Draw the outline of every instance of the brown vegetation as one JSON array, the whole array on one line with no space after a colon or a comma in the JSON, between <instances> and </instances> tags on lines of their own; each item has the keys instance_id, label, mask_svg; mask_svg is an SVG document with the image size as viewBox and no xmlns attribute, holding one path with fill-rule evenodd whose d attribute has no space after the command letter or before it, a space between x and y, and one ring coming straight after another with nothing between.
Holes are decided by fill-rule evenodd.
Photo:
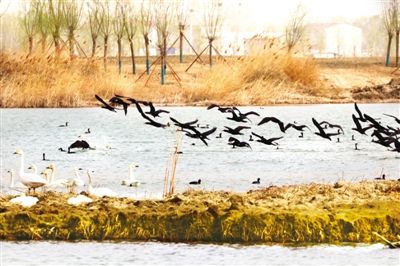
<instances>
[{"instance_id":1,"label":"brown vegetation","mask_svg":"<svg viewBox=\"0 0 400 266\"><path fill-rule=\"evenodd\" d=\"M11 196L0 196L0 239L13 240L46 240L50 239L61 240L149 240L190 242L195 241L247 243L283 243L301 245L312 243L331 243L354 242L372 243L380 241L373 232L377 232L393 242L400 233L400 181L379 181L350 183L294 185L279 187L274 186L246 193L214 192L192 190L164 200L133 200L125 198L97 198L91 203L79 206L67 205L67 198L72 195L50 192L38 195L40 201L29 209L8 202Z\"/></svg>"},{"instance_id":2,"label":"brown vegetation","mask_svg":"<svg viewBox=\"0 0 400 266\"><path fill-rule=\"evenodd\" d=\"M212 69L203 65L196 65L188 72L183 72L188 65L178 64L179 57L172 57L168 60L182 80L182 87L174 80L168 67L165 86L160 86L160 73L154 72L145 88L144 84L149 76L145 75L138 81L139 74L145 71L145 58L137 58L137 74L133 75L128 57L123 62L122 75L118 75L118 68L114 60L109 60L106 73L98 58L69 60L66 54L64 59L43 58L39 56L30 57L0 54L0 78L1 92L0 107L75 107L90 106L95 103L94 93L106 98L116 93L124 94L162 104L198 105L213 102L222 104L249 105L260 105L292 103L320 103L364 101L374 102L387 101L398 102L400 95L395 93L366 95L358 93L359 88L386 83L398 73L391 74L389 69L371 62L334 59L317 60L288 54L280 50L271 49L257 56L238 58L227 58L228 64L218 61Z\"/></svg>"}]
</instances>

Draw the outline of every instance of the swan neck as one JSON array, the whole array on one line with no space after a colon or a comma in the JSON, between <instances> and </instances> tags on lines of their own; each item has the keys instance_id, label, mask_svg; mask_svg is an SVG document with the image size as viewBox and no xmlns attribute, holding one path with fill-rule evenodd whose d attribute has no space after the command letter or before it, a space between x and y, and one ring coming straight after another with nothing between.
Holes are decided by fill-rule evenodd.
<instances>
[{"instance_id":1,"label":"swan neck","mask_svg":"<svg viewBox=\"0 0 400 266\"><path fill-rule=\"evenodd\" d=\"M9 172L11 173L11 177L10 186L8 187L13 188L15 187L14 172L13 171Z\"/></svg>"}]
</instances>

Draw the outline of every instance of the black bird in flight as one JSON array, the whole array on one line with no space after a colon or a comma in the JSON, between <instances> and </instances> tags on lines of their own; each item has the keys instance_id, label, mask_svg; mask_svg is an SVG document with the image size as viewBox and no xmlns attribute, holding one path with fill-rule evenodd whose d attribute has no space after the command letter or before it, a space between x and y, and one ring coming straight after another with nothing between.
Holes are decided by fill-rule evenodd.
<instances>
[{"instance_id":1,"label":"black bird in flight","mask_svg":"<svg viewBox=\"0 0 400 266\"><path fill-rule=\"evenodd\" d=\"M115 112L116 112L116 109L107 103L100 97L97 95L95 95L95 98L103 104L101 107L108 110Z\"/></svg>"},{"instance_id":2,"label":"black bird in flight","mask_svg":"<svg viewBox=\"0 0 400 266\"><path fill-rule=\"evenodd\" d=\"M321 126L324 125L326 125L330 128L338 128L342 133L343 135L344 133L343 129L340 125L332 124L326 121L323 121L319 123Z\"/></svg>"},{"instance_id":3,"label":"black bird in flight","mask_svg":"<svg viewBox=\"0 0 400 266\"><path fill-rule=\"evenodd\" d=\"M185 135L192 138L196 138L201 140L207 147L208 145L206 138L208 141L208 136L212 134L216 131L217 128L215 127L213 128L209 130L204 132L200 132L196 129L190 129L191 130L193 131L189 131L189 129L188 129L182 129L183 132L185 132Z\"/></svg>"},{"instance_id":4,"label":"black bird in flight","mask_svg":"<svg viewBox=\"0 0 400 266\"><path fill-rule=\"evenodd\" d=\"M279 144L275 143L274 142L276 141L283 138L284 137L279 137L267 139L263 136L257 134L253 132L252 131L252 135L253 135L259 138L259 139L255 141L268 145L278 146L277 145Z\"/></svg>"},{"instance_id":5,"label":"black bird in flight","mask_svg":"<svg viewBox=\"0 0 400 266\"><path fill-rule=\"evenodd\" d=\"M178 121L172 117L170 117L170 120L177 126L182 128L182 129L184 128L192 130L196 128L195 127L194 125L198 122L198 119L196 119L196 120L184 123L182 123Z\"/></svg>"},{"instance_id":6,"label":"black bird in flight","mask_svg":"<svg viewBox=\"0 0 400 266\"><path fill-rule=\"evenodd\" d=\"M298 131L302 131L300 132L304 131L305 128L308 128L310 131L310 128L306 125L299 125L291 123L288 123L284 128L284 132L290 128L293 128Z\"/></svg>"},{"instance_id":7,"label":"black bird in flight","mask_svg":"<svg viewBox=\"0 0 400 266\"><path fill-rule=\"evenodd\" d=\"M149 102L143 105L148 105L150 108L151 109L147 112L144 113L152 115L155 119L155 117L159 117L159 114L162 113L169 113L169 111L161 109L157 110L155 108L152 102Z\"/></svg>"},{"instance_id":8,"label":"black bird in flight","mask_svg":"<svg viewBox=\"0 0 400 266\"><path fill-rule=\"evenodd\" d=\"M225 113L233 109L230 107L222 107L216 104L212 104L208 106L207 109L208 110L212 109L216 107L221 113Z\"/></svg>"},{"instance_id":9,"label":"black bird in flight","mask_svg":"<svg viewBox=\"0 0 400 266\"><path fill-rule=\"evenodd\" d=\"M366 118L364 116L360 110L357 105L357 103L354 103L354 105L355 109L358 114L358 117L356 117L359 121L363 122L367 122Z\"/></svg>"},{"instance_id":10,"label":"black bird in flight","mask_svg":"<svg viewBox=\"0 0 400 266\"><path fill-rule=\"evenodd\" d=\"M122 105L123 107L123 109L126 116L127 114L127 109L130 104L130 103L125 102L125 101L120 98L116 96L112 97L109 101L110 103L119 104L117 105Z\"/></svg>"},{"instance_id":11,"label":"black bird in flight","mask_svg":"<svg viewBox=\"0 0 400 266\"><path fill-rule=\"evenodd\" d=\"M244 129L249 129L252 127L244 126L239 126L233 129L229 127L225 126L225 129L221 131L223 131L226 132L232 135L242 135L244 134L239 131L242 131Z\"/></svg>"},{"instance_id":12,"label":"black bird in flight","mask_svg":"<svg viewBox=\"0 0 400 266\"><path fill-rule=\"evenodd\" d=\"M250 145L246 142L242 141L240 141L237 139L233 137L230 137L228 140L228 145L232 145L232 148L239 147L247 147L251 149L252 149Z\"/></svg>"},{"instance_id":13,"label":"black bird in flight","mask_svg":"<svg viewBox=\"0 0 400 266\"><path fill-rule=\"evenodd\" d=\"M318 132L313 132L317 135L323 138L325 138L331 140L332 135L333 136L340 135L340 133L339 132L335 133L326 133L319 123L313 118L312 119L312 120L314 124L317 128L320 131Z\"/></svg>"},{"instance_id":14,"label":"black bird in flight","mask_svg":"<svg viewBox=\"0 0 400 266\"><path fill-rule=\"evenodd\" d=\"M266 123L271 122L273 122L279 125L280 130L284 133L286 129L285 128L284 123L282 121L275 117L265 117L258 123L258 127L259 126Z\"/></svg>"},{"instance_id":15,"label":"black bird in flight","mask_svg":"<svg viewBox=\"0 0 400 266\"><path fill-rule=\"evenodd\" d=\"M385 114L383 115L394 118L397 123L400 124L400 119L393 115Z\"/></svg>"},{"instance_id":16,"label":"black bird in flight","mask_svg":"<svg viewBox=\"0 0 400 266\"><path fill-rule=\"evenodd\" d=\"M162 128L164 128L168 126L165 124L160 123L153 120L146 115L143 111L138 102L135 102L137 109L143 118L147 120L148 121L144 123L150 125L151 125L155 127Z\"/></svg>"},{"instance_id":17,"label":"black bird in flight","mask_svg":"<svg viewBox=\"0 0 400 266\"><path fill-rule=\"evenodd\" d=\"M352 118L356 126L356 128L352 128L352 130L359 132L361 134L366 135L366 131L373 127L372 125L366 126L368 127L362 128L362 127L358 118L357 118L353 113Z\"/></svg>"}]
</instances>

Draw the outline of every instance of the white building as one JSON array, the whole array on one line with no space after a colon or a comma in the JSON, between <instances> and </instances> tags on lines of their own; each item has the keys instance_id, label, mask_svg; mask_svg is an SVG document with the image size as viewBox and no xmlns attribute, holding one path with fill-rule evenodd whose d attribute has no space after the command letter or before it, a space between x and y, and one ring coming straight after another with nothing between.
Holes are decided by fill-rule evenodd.
<instances>
[{"instance_id":1,"label":"white building","mask_svg":"<svg viewBox=\"0 0 400 266\"><path fill-rule=\"evenodd\" d=\"M331 53L335 53L341 56L349 57L354 56L361 56L362 50L362 29L358 27L348 24L341 23L343 24L335 24L325 28L325 46L326 52Z\"/></svg>"}]
</instances>

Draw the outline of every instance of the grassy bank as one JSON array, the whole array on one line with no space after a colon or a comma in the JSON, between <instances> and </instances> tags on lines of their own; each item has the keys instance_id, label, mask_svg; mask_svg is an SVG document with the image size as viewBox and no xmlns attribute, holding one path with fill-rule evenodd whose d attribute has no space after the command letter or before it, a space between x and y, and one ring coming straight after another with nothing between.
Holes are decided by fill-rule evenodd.
<instances>
[{"instance_id":1,"label":"grassy bank","mask_svg":"<svg viewBox=\"0 0 400 266\"><path fill-rule=\"evenodd\" d=\"M155 239L161 241L194 242L192 241L243 243L283 243L301 245L312 243L328 243L357 242L369 243L380 242L372 232L376 231L390 240L395 240L400 233L400 181L371 181L367 182L326 185L314 184L277 187L274 186L241 194L226 192L187 191L170 199L160 200L135 200L124 198L109 198L97 199L93 202L76 207L67 204L65 200L72 195L54 193L39 194L39 203L30 208L24 208L9 202L10 196L3 196L0 201L0 239L7 240L126 240L130 241Z\"/></svg>"},{"instance_id":2,"label":"grassy bank","mask_svg":"<svg viewBox=\"0 0 400 266\"><path fill-rule=\"evenodd\" d=\"M139 74L144 72L143 58L138 58L137 74L132 76L129 58L124 58L122 75L118 74L115 59L110 58L105 72L101 58L92 60L76 58L72 61L67 58L56 60L51 57L30 57L0 54L0 82L1 88L0 107L76 107L91 106L95 104L94 93L107 98L115 93L128 95L162 104L195 105L202 105L210 102L229 105L267 105L272 104L335 103L359 101L369 102L398 101L400 97L397 91L389 93L379 90L372 94L358 94L357 98L353 97L351 88L374 84L387 83L393 75L387 74L388 70L380 67L373 63L342 62L338 59L330 59L333 61L319 60L286 54L282 51L271 49L256 56L227 58L226 64L216 58L212 69L207 65L195 64L187 73L185 71L193 57L185 57L185 64L179 64L176 57L171 57L169 61L181 79L181 87L175 80L167 67L167 83L161 87L159 77L159 68L144 86L148 78L146 74L138 81Z\"/></svg>"}]
</instances>

